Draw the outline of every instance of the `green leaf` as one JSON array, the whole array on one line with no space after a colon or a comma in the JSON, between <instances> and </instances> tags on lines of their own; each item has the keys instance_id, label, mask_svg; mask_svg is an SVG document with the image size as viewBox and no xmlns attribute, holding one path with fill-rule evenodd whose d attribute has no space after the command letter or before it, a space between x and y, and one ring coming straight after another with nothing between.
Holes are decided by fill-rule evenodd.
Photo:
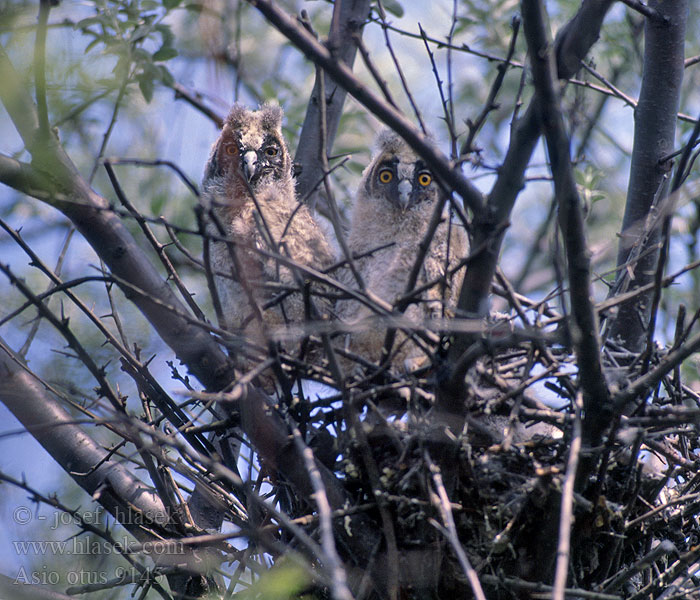
<instances>
[{"instance_id":1,"label":"green leaf","mask_svg":"<svg viewBox=\"0 0 700 600\"><path fill-rule=\"evenodd\" d=\"M142 64L141 67L142 70L138 77L146 77L152 79L159 79L161 74L158 68L154 63L149 61Z\"/></svg>"},{"instance_id":2,"label":"green leaf","mask_svg":"<svg viewBox=\"0 0 700 600\"><path fill-rule=\"evenodd\" d=\"M153 80L149 77L140 76L138 79L138 84L142 94L147 103L150 103L153 97L154 89L154 85Z\"/></svg>"},{"instance_id":3,"label":"green leaf","mask_svg":"<svg viewBox=\"0 0 700 600\"><path fill-rule=\"evenodd\" d=\"M175 83L175 79L170 72L166 67L162 65L158 65L157 67L160 74L160 78L163 84L169 87Z\"/></svg>"},{"instance_id":4,"label":"green leaf","mask_svg":"<svg viewBox=\"0 0 700 600\"><path fill-rule=\"evenodd\" d=\"M168 10L170 10L176 8L181 2L181 0L163 0L163 6Z\"/></svg>"},{"instance_id":5,"label":"green leaf","mask_svg":"<svg viewBox=\"0 0 700 600\"><path fill-rule=\"evenodd\" d=\"M399 2L395 0L383 0L382 4L386 11L390 13L399 18L404 17L404 10Z\"/></svg>"},{"instance_id":6,"label":"green leaf","mask_svg":"<svg viewBox=\"0 0 700 600\"><path fill-rule=\"evenodd\" d=\"M158 215L162 214L164 206L166 205L167 196L161 194L157 194L152 198L151 203L151 214Z\"/></svg>"},{"instance_id":7,"label":"green leaf","mask_svg":"<svg viewBox=\"0 0 700 600\"><path fill-rule=\"evenodd\" d=\"M99 16L95 16L83 19L74 24L74 29L85 29L92 25L102 23L104 19L104 14Z\"/></svg>"},{"instance_id":8,"label":"green leaf","mask_svg":"<svg viewBox=\"0 0 700 600\"><path fill-rule=\"evenodd\" d=\"M86 47L85 50L85 54L86 54L94 47L99 43L102 41L99 37L95 37Z\"/></svg>"},{"instance_id":9,"label":"green leaf","mask_svg":"<svg viewBox=\"0 0 700 600\"><path fill-rule=\"evenodd\" d=\"M132 58L135 62L139 61L149 63L151 62L151 54L143 48L137 48L132 51Z\"/></svg>"},{"instance_id":10,"label":"green leaf","mask_svg":"<svg viewBox=\"0 0 700 600\"><path fill-rule=\"evenodd\" d=\"M173 46L175 39L175 37L171 29L168 25L160 23L155 26L156 31L161 34L162 42L162 46L165 47Z\"/></svg>"},{"instance_id":11,"label":"green leaf","mask_svg":"<svg viewBox=\"0 0 700 600\"><path fill-rule=\"evenodd\" d=\"M140 40L146 37L151 33L152 29L149 25L141 25L136 28L133 33L131 37L131 42L135 42Z\"/></svg>"},{"instance_id":12,"label":"green leaf","mask_svg":"<svg viewBox=\"0 0 700 600\"><path fill-rule=\"evenodd\" d=\"M129 71L130 64L127 58L122 55L118 60L115 66L112 71L117 79L122 79L126 77Z\"/></svg>"},{"instance_id":13,"label":"green leaf","mask_svg":"<svg viewBox=\"0 0 700 600\"><path fill-rule=\"evenodd\" d=\"M265 600L290 600L296 597L309 584L309 577L301 567L289 561L279 561L273 568L266 572L247 590L241 596L246 600L254 598L265 598Z\"/></svg>"},{"instance_id":14,"label":"green leaf","mask_svg":"<svg viewBox=\"0 0 700 600\"><path fill-rule=\"evenodd\" d=\"M177 50L171 47L161 47L158 51L154 53L152 57L154 61L166 61L171 59L177 56L178 54Z\"/></svg>"}]
</instances>

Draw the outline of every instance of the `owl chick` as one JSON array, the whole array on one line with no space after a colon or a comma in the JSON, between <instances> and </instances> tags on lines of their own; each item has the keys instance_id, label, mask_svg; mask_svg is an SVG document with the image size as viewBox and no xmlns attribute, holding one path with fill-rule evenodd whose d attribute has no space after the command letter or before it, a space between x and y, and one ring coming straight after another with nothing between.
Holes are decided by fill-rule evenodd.
<instances>
[{"instance_id":1,"label":"owl chick","mask_svg":"<svg viewBox=\"0 0 700 600\"><path fill-rule=\"evenodd\" d=\"M324 233L306 206L297 202L292 175L292 161L282 133L282 110L278 105L264 104L255 112L236 104L226 119L219 137L214 144L206 167L202 185L204 206L209 212L208 234L219 238L226 237L227 242L217 241L211 245L211 266L227 330L247 335L256 343L264 343L291 324L299 324L305 322L309 303L305 303L302 288L305 283L303 274L280 258L285 257L300 265L321 269L331 264L334 256ZM315 318L328 313L328 306L314 297Z\"/></svg>"},{"instance_id":2,"label":"owl chick","mask_svg":"<svg viewBox=\"0 0 700 600\"><path fill-rule=\"evenodd\" d=\"M355 262L368 292L393 305L405 293L421 242L425 236L440 193L438 186L427 166L397 133L384 129L377 138L377 151L363 175L354 206L348 244L353 256L379 249ZM416 286L421 286L430 282L437 282L423 293L418 302L408 305L403 318L418 326L427 319L444 316L444 308L454 306L463 274L462 269L444 279L446 268L451 269L467 254L468 245L465 230L458 225L448 223L449 216L446 210L425 256ZM380 357L388 324L369 308L356 300L341 300L336 307L337 315L354 330L349 336L349 349L368 360L377 361ZM419 365L427 355L403 334L398 337L398 348L393 360L394 365L403 360L408 369ZM349 285L357 285L347 271L344 275Z\"/></svg>"}]
</instances>

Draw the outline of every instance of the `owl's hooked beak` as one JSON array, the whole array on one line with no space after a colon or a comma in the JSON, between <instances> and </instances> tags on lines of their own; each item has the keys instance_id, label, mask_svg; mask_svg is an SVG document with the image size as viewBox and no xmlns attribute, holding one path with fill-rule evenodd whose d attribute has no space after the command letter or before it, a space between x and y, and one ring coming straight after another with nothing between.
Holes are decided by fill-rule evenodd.
<instances>
[{"instance_id":1,"label":"owl's hooked beak","mask_svg":"<svg viewBox=\"0 0 700 600\"><path fill-rule=\"evenodd\" d=\"M405 211L408 207L412 190L412 186L411 182L407 179L403 179L399 184L397 189L399 194L398 198L401 209Z\"/></svg>"},{"instance_id":2,"label":"owl's hooked beak","mask_svg":"<svg viewBox=\"0 0 700 600\"><path fill-rule=\"evenodd\" d=\"M256 173L257 165L257 153L252 150L247 150L243 155L242 167L244 176L248 182L252 181L252 180Z\"/></svg>"}]
</instances>

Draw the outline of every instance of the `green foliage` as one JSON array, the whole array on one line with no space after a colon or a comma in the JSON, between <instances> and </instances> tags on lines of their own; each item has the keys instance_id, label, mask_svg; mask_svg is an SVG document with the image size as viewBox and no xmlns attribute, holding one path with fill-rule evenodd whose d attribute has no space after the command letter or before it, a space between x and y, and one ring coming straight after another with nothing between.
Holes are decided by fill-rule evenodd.
<instances>
[{"instance_id":1,"label":"green foliage","mask_svg":"<svg viewBox=\"0 0 700 600\"><path fill-rule=\"evenodd\" d=\"M243 600L263 599L268 600L291 600L299 597L299 594L310 584L309 576L299 565L288 559L283 558L277 562L273 568L266 572L247 590L240 595Z\"/></svg>"},{"instance_id":2,"label":"green foliage","mask_svg":"<svg viewBox=\"0 0 700 600\"><path fill-rule=\"evenodd\" d=\"M597 187L602 181L603 174L600 170L596 169L590 164L586 164L583 169L576 169L574 173L579 193L584 206L584 211L589 212L592 208L594 203L605 198L605 193Z\"/></svg>"},{"instance_id":3,"label":"green foliage","mask_svg":"<svg viewBox=\"0 0 700 600\"><path fill-rule=\"evenodd\" d=\"M145 100L149 103L152 99L156 81L168 86L173 85L174 79L165 65L155 63L168 61L176 57L178 53L174 46L175 38L169 25L162 21L174 9L178 7L180 2L174 0L164 1L162 5L150 0L138 0L134 2L121 0L98 0L95 7L96 15L80 20L73 27L92 39L85 48L86 55L97 48L102 54L115 57L116 63L112 70L115 79L120 85L136 81ZM156 51L151 49L157 45Z\"/></svg>"},{"instance_id":4,"label":"green foliage","mask_svg":"<svg viewBox=\"0 0 700 600\"><path fill-rule=\"evenodd\" d=\"M404 16L404 10L400 2L396 0L382 0L382 2L377 4L377 8L383 8L387 12L395 16L400 18Z\"/></svg>"}]
</instances>

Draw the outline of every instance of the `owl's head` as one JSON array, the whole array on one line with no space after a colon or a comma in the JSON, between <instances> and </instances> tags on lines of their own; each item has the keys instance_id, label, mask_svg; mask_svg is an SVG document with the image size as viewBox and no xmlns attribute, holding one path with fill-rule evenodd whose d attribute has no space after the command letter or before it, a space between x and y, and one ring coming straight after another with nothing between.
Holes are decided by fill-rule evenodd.
<instances>
[{"instance_id":1,"label":"owl's head","mask_svg":"<svg viewBox=\"0 0 700 600\"><path fill-rule=\"evenodd\" d=\"M255 192L267 185L279 182L286 183L291 180L292 162L282 132L282 110L278 105L264 104L258 110L252 111L240 105L234 105L224 123L223 129L212 151L205 178L219 177L248 186Z\"/></svg>"},{"instance_id":2,"label":"owl's head","mask_svg":"<svg viewBox=\"0 0 700 600\"><path fill-rule=\"evenodd\" d=\"M364 172L364 191L368 197L384 199L392 206L402 212L409 211L422 204L434 202L438 196L438 187L431 172L423 160L419 158L403 139L391 130L386 129L380 132L376 142L377 150L370 164Z\"/></svg>"}]
</instances>

